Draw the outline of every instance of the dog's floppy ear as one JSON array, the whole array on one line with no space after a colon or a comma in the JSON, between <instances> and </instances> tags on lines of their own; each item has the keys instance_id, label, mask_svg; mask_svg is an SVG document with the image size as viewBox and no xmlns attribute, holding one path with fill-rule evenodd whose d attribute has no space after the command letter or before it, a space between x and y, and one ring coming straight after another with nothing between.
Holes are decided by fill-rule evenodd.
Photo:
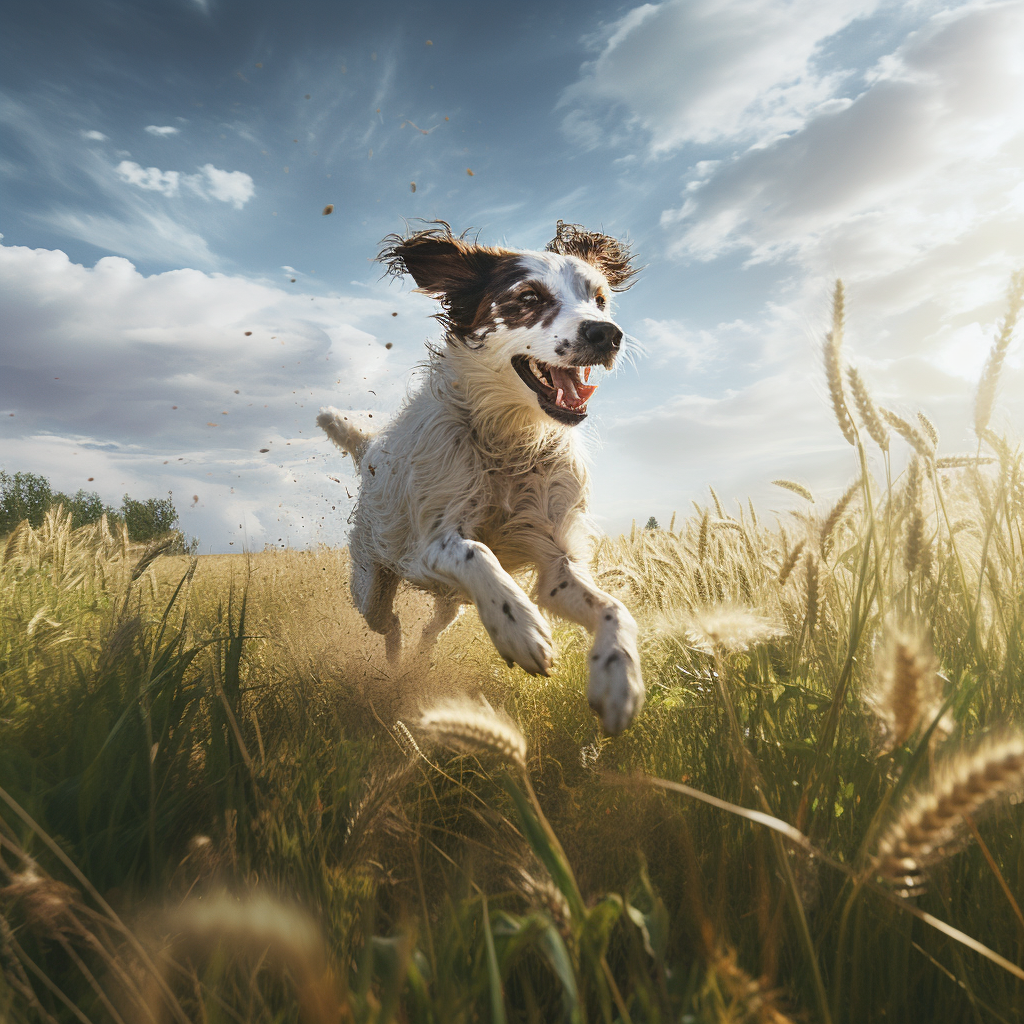
<instances>
[{"instance_id":1,"label":"dog's floppy ear","mask_svg":"<svg viewBox=\"0 0 1024 1024\"><path fill-rule=\"evenodd\" d=\"M435 221L433 227L403 237L397 234L390 235L382 241L382 248L376 259L387 267L386 273L396 277L409 273L416 283L418 291L438 297L451 297L459 293L476 291L493 272L497 264L502 258L515 255L511 251L482 246L466 239L466 235L454 236L449 225L443 221Z\"/></svg>"},{"instance_id":2,"label":"dog's floppy ear","mask_svg":"<svg viewBox=\"0 0 1024 1024\"><path fill-rule=\"evenodd\" d=\"M546 251L577 257L594 266L605 276L614 291L623 291L631 287L634 278L642 268L633 266L634 255L629 244L602 233L587 231L582 225L568 224L559 219L556 226L556 236L546 247Z\"/></svg>"}]
</instances>

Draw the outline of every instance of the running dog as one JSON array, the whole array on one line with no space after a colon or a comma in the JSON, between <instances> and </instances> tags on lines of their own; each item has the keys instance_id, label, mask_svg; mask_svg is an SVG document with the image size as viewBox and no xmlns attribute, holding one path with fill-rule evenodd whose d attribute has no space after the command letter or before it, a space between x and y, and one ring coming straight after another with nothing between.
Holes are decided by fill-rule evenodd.
<instances>
[{"instance_id":1,"label":"running dog","mask_svg":"<svg viewBox=\"0 0 1024 1024\"><path fill-rule=\"evenodd\" d=\"M539 608L580 624L595 636L589 659L588 700L608 733L617 734L629 725L645 701L634 620L623 604L597 587L587 567L594 530L587 515L588 475L576 430L598 385L590 382L592 368L610 369L621 354L624 334L611 317L611 293L627 289L637 271L627 243L559 221L556 236L542 252L483 246L438 221L424 231L387 237L377 258L395 278L409 273L419 291L440 301L444 343L431 349L426 383L382 431L360 414L323 407L316 421L337 446L353 457L361 478L350 538L352 597L371 629L384 635L388 659L397 661L402 651L401 625L392 605L401 579L435 594L435 612L420 639L428 648L465 603L472 602L499 654L532 674L550 675L554 655L550 629ZM536 605L510 574L529 566L537 569Z\"/></svg>"}]
</instances>

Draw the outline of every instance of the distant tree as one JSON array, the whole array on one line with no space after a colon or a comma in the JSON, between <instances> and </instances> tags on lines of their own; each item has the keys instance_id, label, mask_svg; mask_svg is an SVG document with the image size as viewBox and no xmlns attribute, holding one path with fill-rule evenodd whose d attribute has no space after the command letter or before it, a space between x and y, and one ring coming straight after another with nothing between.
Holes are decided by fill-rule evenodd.
<instances>
[{"instance_id":1,"label":"distant tree","mask_svg":"<svg viewBox=\"0 0 1024 1024\"><path fill-rule=\"evenodd\" d=\"M70 512L72 516L72 527L76 529L81 526L96 522L105 514L112 520L118 520L120 516L115 508L104 504L99 494L95 492L87 492L81 489L72 496L56 491L53 496L52 505L61 504L66 512Z\"/></svg>"},{"instance_id":2,"label":"distant tree","mask_svg":"<svg viewBox=\"0 0 1024 1024\"><path fill-rule=\"evenodd\" d=\"M648 519L645 528L655 530L659 529L659 523L653 515Z\"/></svg>"},{"instance_id":3,"label":"distant tree","mask_svg":"<svg viewBox=\"0 0 1024 1024\"><path fill-rule=\"evenodd\" d=\"M27 519L33 528L38 528L51 507L60 505L72 515L72 528L94 523L106 514L111 521L124 521L132 541L148 541L176 530L178 515L171 498L138 500L125 493L120 510L104 504L98 493L79 490L72 496L54 491L45 476L24 472L9 474L0 469L0 536L10 533L22 521ZM183 551L190 553L198 548L198 539L182 537L179 542Z\"/></svg>"},{"instance_id":4,"label":"distant tree","mask_svg":"<svg viewBox=\"0 0 1024 1024\"><path fill-rule=\"evenodd\" d=\"M22 520L27 519L33 528L40 526L47 510L53 502L54 497L48 479L31 473L19 472L12 475L0 470L0 534L10 533Z\"/></svg>"},{"instance_id":5,"label":"distant tree","mask_svg":"<svg viewBox=\"0 0 1024 1024\"><path fill-rule=\"evenodd\" d=\"M131 539L137 541L146 541L166 534L175 529L178 521L178 514L170 497L162 499L151 498L145 501L138 501L125 493L121 509L121 513Z\"/></svg>"}]
</instances>

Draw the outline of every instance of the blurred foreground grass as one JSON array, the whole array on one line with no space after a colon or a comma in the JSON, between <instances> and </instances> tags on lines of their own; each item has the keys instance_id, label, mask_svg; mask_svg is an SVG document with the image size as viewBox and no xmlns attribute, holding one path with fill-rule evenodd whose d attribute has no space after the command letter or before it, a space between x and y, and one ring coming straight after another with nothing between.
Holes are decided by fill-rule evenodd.
<instances>
[{"instance_id":1,"label":"blurred foreground grass","mask_svg":"<svg viewBox=\"0 0 1024 1024\"><path fill-rule=\"evenodd\" d=\"M851 489L824 510L806 496L783 526L713 502L667 530L643 529L598 546L594 571L637 615L649 700L635 725L620 738L602 738L584 699L588 638L576 627L557 627L561 656L555 677L541 681L505 667L468 611L429 655L389 671L380 638L367 632L348 598L344 550L154 559L102 524L74 531L58 510L35 532L25 524L7 538L0 580L0 1019L107 1021L949 1021L1024 1020L1021 684L1024 601L1024 477L1020 452L978 420L978 452L941 456L931 423L876 410L859 376L841 373L842 292L825 357L838 422L851 441ZM408 636L429 609L411 591L400 598ZM890 448L909 450L909 467L894 479ZM869 444L885 473L867 473Z\"/></svg>"}]
</instances>

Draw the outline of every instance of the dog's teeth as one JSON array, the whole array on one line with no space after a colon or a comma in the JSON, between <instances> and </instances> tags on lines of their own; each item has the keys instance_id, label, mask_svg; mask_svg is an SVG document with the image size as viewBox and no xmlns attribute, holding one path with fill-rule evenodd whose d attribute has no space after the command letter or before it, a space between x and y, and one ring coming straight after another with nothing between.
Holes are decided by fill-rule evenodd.
<instances>
[{"instance_id":1,"label":"dog's teeth","mask_svg":"<svg viewBox=\"0 0 1024 1024\"><path fill-rule=\"evenodd\" d=\"M563 405L563 389L559 388L557 391L555 402L559 406Z\"/></svg>"}]
</instances>

